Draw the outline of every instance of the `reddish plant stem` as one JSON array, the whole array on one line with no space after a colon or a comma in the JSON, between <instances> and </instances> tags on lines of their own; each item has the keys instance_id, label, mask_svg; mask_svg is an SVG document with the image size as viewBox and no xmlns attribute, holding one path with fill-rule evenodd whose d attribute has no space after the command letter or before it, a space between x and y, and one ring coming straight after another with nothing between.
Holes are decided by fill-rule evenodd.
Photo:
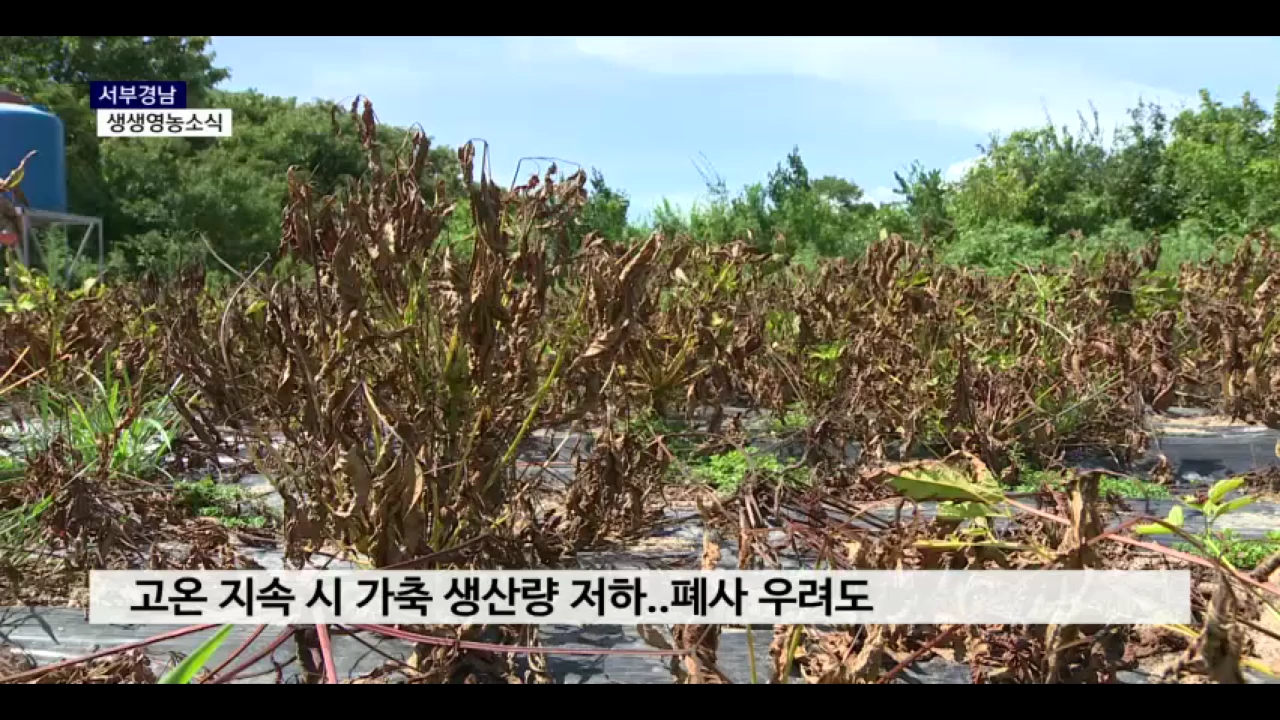
<instances>
[{"instance_id":1,"label":"reddish plant stem","mask_svg":"<svg viewBox=\"0 0 1280 720\"><path fill-rule=\"evenodd\" d=\"M900 662L892 669L878 680L880 684L890 683L895 677L925 654L952 635L961 625L953 625L934 638L911 654L908 658Z\"/></svg>"},{"instance_id":2,"label":"reddish plant stem","mask_svg":"<svg viewBox=\"0 0 1280 720\"><path fill-rule=\"evenodd\" d=\"M327 625L318 622L316 629L319 641L326 677L329 684L339 684L333 652Z\"/></svg>"},{"instance_id":3,"label":"reddish plant stem","mask_svg":"<svg viewBox=\"0 0 1280 720\"><path fill-rule=\"evenodd\" d=\"M517 646L483 642L454 640L447 638L425 635L383 626L371 625L351 625L352 628L412 642L500 653L600 656L681 656L691 654L690 650L655 650L618 648L606 649L580 648L556 648Z\"/></svg>"},{"instance_id":4,"label":"reddish plant stem","mask_svg":"<svg viewBox=\"0 0 1280 720\"><path fill-rule=\"evenodd\" d=\"M217 627L217 625L209 624L188 627L164 633L142 640L51 664L5 677L0 679L0 684L24 682L41 676L49 672L75 666L90 661L158 643Z\"/></svg>"},{"instance_id":5,"label":"reddish plant stem","mask_svg":"<svg viewBox=\"0 0 1280 720\"><path fill-rule=\"evenodd\" d=\"M371 643L360 636L359 631L343 626L339 626L343 634L363 646L371 652L381 657L391 663L413 672L417 670L403 660L395 657L383 651Z\"/></svg>"},{"instance_id":6,"label":"reddish plant stem","mask_svg":"<svg viewBox=\"0 0 1280 720\"><path fill-rule=\"evenodd\" d=\"M224 684L233 680L242 672L270 655L285 642L294 636L296 628L288 627L266 648L251 658L232 669L225 675L214 680L212 684Z\"/></svg>"},{"instance_id":7,"label":"reddish plant stem","mask_svg":"<svg viewBox=\"0 0 1280 720\"><path fill-rule=\"evenodd\" d=\"M1115 529L1091 539L1090 544L1103 539L1119 542L1151 551L1211 569L1216 569L1221 566L1208 560L1157 544L1139 540L1118 534L1139 522L1156 520L1154 518L1138 517L1125 522ZM1280 588L1257 580L1245 573L1234 572L1234 578L1280 597ZM1070 521L1055 515L1009 500L1009 504L1036 516L1061 524L1069 525Z\"/></svg>"},{"instance_id":8,"label":"reddish plant stem","mask_svg":"<svg viewBox=\"0 0 1280 720\"><path fill-rule=\"evenodd\" d=\"M1205 559L1154 543L1150 543L1119 535L1105 536L1111 540L1167 555L1171 557L1212 569L1218 569L1219 565ZM1247 574L1235 573L1236 579L1260 589L1265 590L1280 597L1280 589L1273 585L1256 580Z\"/></svg>"},{"instance_id":9,"label":"reddish plant stem","mask_svg":"<svg viewBox=\"0 0 1280 720\"><path fill-rule=\"evenodd\" d=\"M200 684L206 684L220 673L224 669L247 650L247 649L265 630L267 626L259 625L248 639L243 642L234 653L232 653L229 657L202 680Z\"/></svg>"},{"instance_id":10,"label":"reddish plant stem","mask_svg":"<svg viewBox=\"0 0 1280 720\"><path fill-rule=\"evenodd\" d=\"M1043 511L1025 504L1006 498L1006 502L1010 505L1023 511L1049 521L1065 525L1070 525L1070 521L1057 515Z\"/></svg>"},{"instance_id":11,"label":"reddish plant stem","mask_svg":"<svg viewBox=\"0 0 1280 720\"><path fill-rule=\"evenodd\" d=\"M1120 534L1141 523L1147 519L1142 516L1138 516L1122 523L1112 530L1103 533L1090 539L1084 543L1087 546Z\"/></svg>"}]
</instances>

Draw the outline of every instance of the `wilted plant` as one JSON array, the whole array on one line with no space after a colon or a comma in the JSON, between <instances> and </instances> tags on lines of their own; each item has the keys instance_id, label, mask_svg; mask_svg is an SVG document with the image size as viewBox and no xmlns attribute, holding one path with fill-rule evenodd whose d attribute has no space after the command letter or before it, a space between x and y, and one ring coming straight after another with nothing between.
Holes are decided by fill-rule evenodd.
<instances>
[{"instance_id":1,"label":"wilted plant","mask_svg":"<svg viewBox=\"0 0 1280 720\"><path fill-rule=\"evenodd\" d=\"M582 174L558 182L553 171L509 192L496 187L484 166L476 181L474 147L466 146L458 154L467 185L476 240L470 257L462 260L436 242L455 206L440 186L428 203L419 184L426 171L427 140L419 134L384 174L370 106L353 114L371 161L371 173L340 198L313 198L309 187L293 179L281 251L314 267L315 282L243 280L244 291L229 299L216 334L193 311L169 334L170 361L202 390L201 405L222 417L237 418L254 435L259 462L284 496L289 555L299 559L328 541L381 567L469 543L476 561L510 567L528 564L513 528L536 531L537 522L509 520L524 512L514 465L516 451L532 430L599 405L617 353L642 313L645 278L661 244L656 238L629 251L591 241L579 257L552 263L549 251L566 217L582 199ZM552 280L567 276L571 261L580 274L568 284L583 289L574 296Z\"/></svg>"}]
</instances>

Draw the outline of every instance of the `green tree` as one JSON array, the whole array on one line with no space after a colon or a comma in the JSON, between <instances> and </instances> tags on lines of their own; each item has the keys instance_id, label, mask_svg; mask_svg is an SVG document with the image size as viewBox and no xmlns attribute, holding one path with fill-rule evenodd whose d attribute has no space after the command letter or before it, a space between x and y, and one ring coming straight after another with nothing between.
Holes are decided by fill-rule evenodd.
<instances>
[{"instance_id":1,"label":"green tree","mask_svg":"<svg viewBox=\"0 0 1280 720\"><path fill-rule=\"evenodd\" d=\"M1213 100L1207 90L1201 90L1199 108L1182 112L1173 120L1173 138L1167 150L1174 189L1180 201L1183 216L1201 219L1220 232L1242 232L1258 225L1280 223L1280 164L1278 160L1275 121L1247 92L1238 107L1227 107Z\"/></svg>"},{"instance_id":2,"label":"green tree","mask_svg":"<svg viewBox=\"0 0 1280 720\"><path fill-rule=\"evenodd\" d=\"M1112 218L1129 221L1136 229L1163 229L1177 221L1179 213L1179 200L1167 155L1168 119L1160 106L1141 102L1129 111L1130 124L1118 131L1115 147L1107 160L1103 186L1110 205L1109 213Z\"/></svg>"},{"instance_id":3,"label":"green tree","mask_svg":"<svg viewBox=\"0 0 1280 720\"><path fill-rule=\"evenodd\" d=\"M1082 120L1080 133L1073 135L1066 128L1058 129L1051 125L1035 130L1016 130L1007 138L993 137L980 163L970 170L956 192L955 207L957 221L962 227L976 228L998 221L1046 228L1054 236L1073 231L1095 233L1110 219L1104 199L1103 180L1107 156L1095 116L1092 126Z\"/></svg>"},{"instance_id":4,"label":"green tree","mask_svg":"<svg viewBox=\"0 0 1280 720\"><path fill-rule=\"evenodd\" d=\"M104 230L109 242L120 237L116 230L118 218L113 212L115 200L100 171L101 155L95 113L89 108L89 80L124 80L157 79L186 81L189 104L200 107L216 84L230 76L225 68L216 67L208 36L0 36L0 83L36 102L48 106L65 123L69 206L73 213L102 216L107 220Z\"/></svg>"},{"instance_id":5,"label":"green tree","mask_svg":"<svg viewBox=\"0 0 1280 720\"><path fill-rule=\"evenodd\" d=\"M300 103L294 99L267 96L254 91L230 92L214 88L230 72L216 66L208 37L39 37L0 37L0 82L51 108L63 120L67 136L69 200L73 212L104 217L104 233L118 267L166 270L204 256L206 239L226 261L242 266L255 263L278 246L280 214L285 199L287 170L293 166L322 193L333 193L364 172L366 156L344 109L324 102ZM228 138L150 138L99 140L88 96L89 80L161 79L186 81L191 106L230 108L235 120L235 134ZM455 153L447 147L432 147L427 170L434 176L421 179L429 197L440 178L454 198L464 194ZM407 129L380 125L379 142L394 149L410 138ZM383 153L388 164L393 153Z\"/></svg>"},{"instance_id":6,"label":"green tree","mask_svg":"<svg viewBox=\"0 0 1280 720\"><path fill-rule=\"evenodd\" d=\"M767 186L768 199L772 202L775 207L781 207L785 205L788 199L796 194L806 192L810 190L809 174L800 156L798 145L796 146L768 177Z\"/></svg>"},{"instance_id":7,"label":"green tree","mask_svg":"<svg viewBox=\"0 0 1280 720\"><path fill-rule=\"evenodd\" d=\"M610 187L600 171L593 168L590 175L588 200L579 218L580 228L579 240L590 232L595 232L613 241L622 241L627 239L628 229L627 217L630 201L627 195Z\"/></svg>"},{"instance_id":8,"label":"green tree","mask_svg":"<svg viewBox=\"0 0 1280 720\"><path fill-rule=\"evenodd\" d=\"M848 254L858 251L871 241L881 226L882 211L866 200L862 189L850 180L832 175L812 179L797 147L760 183L748 184L736 194L730 193L723 179L713 172L704 172L709 200L692 208L685 220L667 203L655 210L654 225L665 232L686 231L699 241L712 244L746 240L760 249L775 252L831 256Z\"/></svg>"},{"instance_id":9,"label":"green tree","mask_svg":"<svg viewBox=\"0 0 1280 720\"><path fill-rule=\"evenodd\" d=\"M863 190L856 184L846 179L828 175L813 181L812 188L817 195L838 210L864 216L874 213L875 205L865 200Z\"/></svg>"},{"instance_id":10,"label":"green tree","mask_svg":"<svg viewBox=\"0 0 1280 720\"><path fill-rule=\"evenodd\" d=\"M954 225L949 212L950 191L943 179L941 171L937 169L927 170L918 162L914 162L905 178L899 172L894 174L898 187L894 192L904 198L907 213L915 228L926 241L936 239L943 242L950 240L954 230Z\"/></svg>"}]
</instances>

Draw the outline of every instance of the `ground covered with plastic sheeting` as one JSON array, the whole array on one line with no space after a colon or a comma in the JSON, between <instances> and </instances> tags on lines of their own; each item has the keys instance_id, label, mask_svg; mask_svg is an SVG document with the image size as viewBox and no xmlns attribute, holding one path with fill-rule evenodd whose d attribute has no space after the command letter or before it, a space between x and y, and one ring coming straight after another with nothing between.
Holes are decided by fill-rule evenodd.
<instances>
[{"instance_id":1,"label":"ground covered with plastic sheeting","mask_svg":"<svg viewBox=\"0 0 1280 720\"><path fill-rule=\"evenodd\" d=\"M670 659L641 655L555 655L562 649L649 652L652 648L633 626L602 625L586 627L543 626L538 629L541 643L549 653L545 664L552 682L566 684L669 684L673 677ZM4 634L11 657L9 667L15 667L17 655L26 655L36 665L47 665L178 629L183 626L100 626L87 624L81 612L56 608L32 608L9 612L4 621ZM410 682L415 673L399 669L410 659L414 647L408 642L366 633L361 639L337 633L333 639L333 651L338 675L347 682L375 675L390 682ZM755 646L755 682L767 682L771 660L768 643L773 628L762 626L753 628L754 643L743 628L725 628L719 636L718 666L730 682L744 684L753 682L750 646ZM307 672L299 661L296 643L288 642L249 666L235 683L303 683ZM968 684L973 682L971 666L936 656L907 665L891 681L900 684ZM209 663L215 669L243 646L243 658L250 659L267 651L277 631L264 632L255 639L253 627L237 627ZM163 668L195 650L211 630L147 646L146 656L154 668ZM1158 681L1151 670L1119 670L1116 682L1139 685ZM1246 669L1246 679L1253 683L1280 684L1280 680ZM889 672L897 663L887 658L883 670ZM803 681L799 671L793 681Z\"/></svg>"},{"instance_id":2,"label":"ground covered with plastic sheeting","mask_svg":"<svg viewBox=\"0 0 1280 720\"><path fill-rule=\"evenodd\" d=\"M530 653L502 658L490 652L455 665L446 676L423 670L421 644L369 630L333 627L330 649L342 682L467 681L469 667L471 682L668 683L692 678L682 659L663 652L676 643L669 632L634 626L602 625L581 627L544 626L518 639L495 637L475 639L496 646L529 643ZM1194 536L1208 532L1207 515L1183 502L1227 477L1247 476L1259 498L1248 506L1213 519L1213 527L1238 541L1264 541L1280 532L1280 509L1270 473L1276 466L1276 431L1197 420L1185 431L1176 416L1127 475L1105 476L1098 511L1105 527L1119 527L1137 517L1167 517L1173 507L1185 507L1182 529ZM212 630L175 637L59 670L58 664L183 630L183 626L89 625L84 609L36 606L4 610L0 623L5 657L0 674L35 682L144 682L159 676L197 648ZM723 532L693 483L681 486L641 536L606 541L572 555L573 566L588 569L738 568L742 552L738 537ZM990 640L1009 641L1005 631L995 630L988 639L950 648L887 644L842 679L939 684L1027 680L1013 662L973 661L972 649L990 653ZM314 629L280 640L281 629L237 626L204 667L218 672L198 681L249 683L316 682L322 669L314 656ZM715 629L714 675L700 680L739 683L777 682L783 675L775 627L720 627ZM520 457L525 472L539 476L553 498L574 485L580 454L597 440L590 433L534 437ZM1187 651L1190 639L1166 628L1134 629L1133 645L1150 644L1148 656L1118 659L1102 678L1117 683L1168 682L1167 671ZM924 499L910 504L873 502L864 507L827 505L823 522L871 531L896 523L938 522L940 502ZM813 507L780 507L759 540L772 549L777 568L815 568L823 553L795 544L793 524L804 525ZM1239 671L1244 682L1275 683L1274 664L1280 661L1280 623L1264 615L1246 633L1253 660ZM270 481L238 458L223 457L217 486L243 488L241 500L277 513L283 502ZM819 635L796 643L787 675L794 682L828 682L840 675L816 660L830 639ZM265 569L288 568L281 546L264 535L251 542L231 540L240 556ZM1025 480L1014 501L1052 512L1054 488L1033 488ZM803 452L764 437L756 443L783 460ZM1107 465L1105 456L1077 458L1077 472ZM1163 547L1188 549L1175 534L1149 538ZM992 532L1006 532L1015 520L994 517ZM322 559L332 569L357 567L349 561ZM710 538L718 549L710 566L704 552ZM1175 561L1139 567L1187 567ZM855 463L859 455L855 447L844 462ZM1005 653L1017 657L1017 640ZM850 629L825 629L834 636ZM1150 480L1163 471L1162 485ZM1044 484L1057 476L1036 476ZM723 491L708 497L727 499Z\"/></svg>"}]
</instances>

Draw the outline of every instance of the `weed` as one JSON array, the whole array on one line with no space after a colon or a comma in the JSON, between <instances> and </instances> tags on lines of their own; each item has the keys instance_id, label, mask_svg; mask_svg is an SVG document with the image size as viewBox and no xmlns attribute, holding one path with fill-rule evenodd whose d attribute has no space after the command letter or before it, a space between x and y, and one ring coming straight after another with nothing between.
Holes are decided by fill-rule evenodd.
<instances>
[{"instance_id":1,"label":"weed","mask_svg":"<svg viewBox=\"0 0 1280 720\"><path fill-rule=\"evenodd\" d=\"M630 418L624 425L625 431L643 437L649 437L678 432L684 428L683 424L664 417L651 410L650 408Z\"/></svg>"},{"instance_id":2,"label":"weed","mask_svg":"<svg viewBox=\"0 0 1280 720\"><path fill-rule=\"evenodd\" d=\"M752 472L762 479L784 482L791 485L802 485L805 481L804 471L794 470L788 471L774 455L762 452L753 446L711 456L693 464L694 478L711 485L721 492L730 493L736 492Z\"/></svg>"},{"instance_id":3,"label":"weed","mask_svg":"<svg viewBox=\"0 0 1280 720\"><path fill-rule=\"evenodd\" d=\"M23 474L25 466L23 459L4 452L0 452L0 483L14 480L18 478Z\"/></svg>"},{"instance_id":4,"label":"weed","mask_svg":"<svg viewBox=\"0 0 1280 720\"><path fill-rule=\"evenodd\" d=\"M829 389L836 383L839 366L839 360L846 350L845 342L836 341L821 345L809 353L808 357L811 361L809 371L809 379L817 384L820 388Z\"/></svg>"},{"instance_id":5,"label":"weed","mask_svg":"<svg viewBox=\"0 0 1280 720\"><path fill-rule=\"evenodd\" d=\"M660 438L664 448L674 458L687 463L697 451L697 443L690 434L682 432L687 428L686 424L663 417L651 409L646 410L629 419L622 427L622 433L637 440L648 441ZM676 473L675 467L668 467L668 473Z\"/></svg>"},{"instance_id":6,"label":"weed","mask_svg":"<svg viewBox=\"0 0 1280 720\"><path fill-rule=\"evenodd\" d=\"M196 481L180 481L175 484L175 489L181 503L195 515L215 519L228 528L241 528L262 529L272 524L273 516L262 502L251 497L245 489L238 486L218 483L208 477Z\"/></svg>"},{"instance_id":7,"label":"weed","mask_svg":"<svg viewBox=\"0 0 1280 720\"><path fill-rule=\"evenodd\" d=\"M0 509L0 574L20 574L20 569L30 558L30 553L38 536L40 518L53 502L50 496L36 503L26 503L10 509Z\"/></svg>"},{"instance_id":8,"label":"weed","mask_svg":"<svg viewBox=\"0 0 1280 720\"><path fill-rule=\"evenodd\" d=\"M1105 476L1099 480L1099 491L1102 496L1112 495L1128 499L1170 499L1172 495L1167 487L1135 477L1123 477ZM1015 492L1025 493L1038 491L1043 486L1058 490L1065 488L1068 475L1064 471L1044 470L1022 472L1022 481L1014 488Z\"/></svg>"},{"instance_id":9,"label":"weed","mask_svg":"<svg viewBox=\"0 0 1280 720\"><path fill-rule=\"evenodd\" d=\"M1218 534L1215 539L1221 558L1235 568L1242 570L1253 570L1264 560L1280 550L1280 531L1270 531L1264 539L1241 539L1236 532L1230 529L1225 529ZM1177 543L1174 547L1185 552L1209 559L1209 554L1202 552L1191 543Z\"/></svg>"},{"instance_id":10,"label":"weed","mask_svg":"<svg viewBox=\"0 0 1280 720\"><path fill-rule=\"evenodd\" d=\"M1037 492L1046 486L1051 489L1060 490L1066 486L1067 474L1061 471L1047 470L1022 470L1020 474L1021 482L1013 488L1013 492L1022 493Z\"/></svg>"},{"instance_id":11,"label":"weed","mask_svg":"<svg viewBox=\"0 0 1280 720\"><path fill-rule=\"evenodd\" d=\"M171 405L168 394L152 399L144 399L146 384L133 382L109 354L105 359L101 377L84 373L90 382L88 392L61 391L49 384L38 385L35 390L36 423L23 438L27 453L40 452L57 436L67 438L73 452L89 471L104 474L118 474L136 478L146 478L159 472L179 428L181 418Z\"/></svg>"},{"instance_id":12,"label":"weed","mask_svg":"<svg viewBox=\"0 0 1280 720\"><path fill-rule=\"evenodd\" d=\"M792 432L810 427L811 418L801 403L792 403L781 417L771 417L770 422L770 431L777 433Z\"/></svg>"},{"instance_id":13,"label":"weed","mask_svg":"<svg viewBox=\"0 0 1280 720\"><path fill-rule=\"evenodd\" d=\"M1172 495L1167 487L1153 482L1146 481L1133 477L1103 477L1099 484L1099 490L1104 495L1114 495L1124 498L1136 498L1148 500L1155 499L1170 499Z\"/></svg>"}]
</instances>

